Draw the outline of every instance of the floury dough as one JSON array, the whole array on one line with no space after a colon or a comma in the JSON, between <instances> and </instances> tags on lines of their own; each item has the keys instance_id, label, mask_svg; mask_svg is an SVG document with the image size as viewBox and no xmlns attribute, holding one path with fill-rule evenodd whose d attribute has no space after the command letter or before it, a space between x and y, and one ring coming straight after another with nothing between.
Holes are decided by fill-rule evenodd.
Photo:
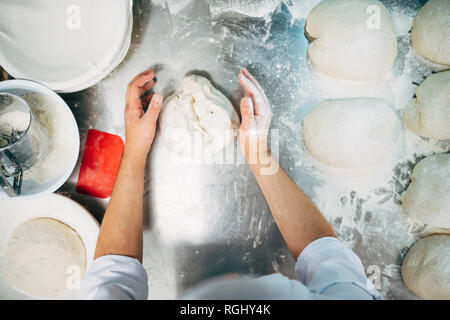
<instances>
[{"instance_id":1,"label":"floury dough","mask_svg":"<svg viewBox=\"0 0 450 320\"><path fill-rule=\"evenodd\" d=\"M418 88L416 92L416 97L409 102L403 113L403 121L406 127L413 132L423 137L439 139L450 139L450 71L444 71L429 76Z\"/></svg>"},{"instance_id":2,"label":"floury dough","mask_svg":"<svg viewBox=\"0 0 450 320\"><path fill-rule=\"evenodd\" d=\"M334 78L358 81L371 81L381 79L390 72L397 54L397 40L394 25L389 12L383 4L377 0L324 0L308 14L305 30L311 41L308 48L308 57L316 68L323 73Z\"/></svg>"},{"instance_id":3,"label":"floury dough","mask_svg":"<svg viewBox=\"0 0 450 320\"><path fill-rule=\"evenodd\" d=\"M28 296L36 298L52 298L57 297L69 289L68 284L70 275L78 272L80 278L84 274L86 266L86 251L82 240L74 230L65 224L56 220L48 218L40 218L27 221L16 228L10 238L5 258L4 277L8 284L16 290Z\"/></svg>"},{"instance_id":4,"label":"floury dough","mask_svg":"<svg viewBox=\"0 0 450 320\"><path fill-rule=\"evenodd\" d=\"M397 148L397 140L400 129L400 122L388 102L378 98L349 98L351 99L328 100L321 102L308 113L303 122L303 131L304 143L311 154L324 164L337 168L346 169L370 169L380 166L391 158Z\"/></svg>"},{"instance_id":5,"label":"floury dough","mask_svg":"<svg viewBox=\"0 0 450 320\"><path fill-rule=\"evenodd\" d=\"M442 65L450 66L450 0L429 0L419 11L413 23L411 31L411 43L414 49L423 57L432 62Z\"/></svg>"},{"instance_id":6,"label":"floury dough","mask_svg":"<svg viewBox=\"0 0 450 320\"><path fill-rule=\"evenodd\" d=\"M403 207L409 216L421 222L434 227L443 228L450 228L450 154L438 154L429 156L419 162L414 168L410 176L411 181L402 200Z\"/></svg>"},{"instance_id":7,"label":"floury dough","mask_svg":"<svg viewBox=\"0 0 450 320\"><path fill-rule=\"evenodd\" d=\"M181 82L175 93L166 99L159 118L159 122L162 138L164 142L172 151L185 158L195 159L199 157L203 157L207 158L214 155L228 145L236 135L236 131L239 126L239 118L230 101L205 78L197 75L188 75Z\"/></svg>"},{"instance_id":8,"label":"floury dough","mask_svg":"<svg viewBox=\"0 0 450 320\"><path fill-rule=\"evenodd\" d=\"M417 241L409 250L403 262L401 271L403 279L408 288L421 298L433 300L450 300L450 235L445 234L428 236Z\"/></svg>"}]
</instances>

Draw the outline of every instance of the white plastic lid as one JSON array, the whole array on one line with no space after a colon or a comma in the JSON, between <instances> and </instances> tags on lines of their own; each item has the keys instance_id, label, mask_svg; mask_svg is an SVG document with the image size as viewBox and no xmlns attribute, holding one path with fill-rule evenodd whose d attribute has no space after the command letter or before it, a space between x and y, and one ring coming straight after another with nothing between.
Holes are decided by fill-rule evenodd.
<instances>
[{"instance_id":1,"label":"white plastic lid","mask_svg":"<svg viewBox=\"0 0 450 320\"><path fill-rule=\"evenodd\" d=\"M16 78L23 78L32 80L42 83L59 92L70 92L82 90L97 83L109 74L121 61L125 56L130 44L133 20L132 13L132 0L57 0L16 0L12 1L0 1L0 63L7 72Z\"/></svg>"}]
</instances>

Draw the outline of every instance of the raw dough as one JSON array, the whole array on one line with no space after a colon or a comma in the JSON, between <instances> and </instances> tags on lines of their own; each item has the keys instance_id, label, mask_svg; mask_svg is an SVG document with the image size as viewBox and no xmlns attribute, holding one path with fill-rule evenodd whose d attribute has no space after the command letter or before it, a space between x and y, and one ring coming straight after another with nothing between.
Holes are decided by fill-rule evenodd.
<instances>
[{"instance_id":1,"label":"raw dough","mask_svg":"<svg viewBox=\"0 0 450 320\"><path fill-rule=\"evenodd\" d=\"M411 174L411 182L407 189L402 201L403 207L409 216L422 222L435 227L444 228L450 228L450 154L438 154L427 157L419 162L414 168Z\"/></svg>"},{"instance_id":2,"label":"raw dough","mask_svg":"<svg viewBox=\"0 0 450 320\"><path fill-rule=\"evenodd\" d=\"M318 70L332 77L348 80L364 81L379 80L389 73L397 55L397 42L395 29L389 12L383 4L377 0L325 0L313 9L308 16L306 26L306 34L312 41L308 48L308 55L312 62ZM379 10L379 25L373 24L372 15Z\"/></svg>"},{"instance_id":3,"label":"raw dough","mask_svg":"<svg viewBox=\"0 0 450 320\"><path fill-rule=\"evenodd\" d=\"M411 31L411 43L415 50L423 57L435 63L443 65L450 65L450 0L429 0L419 11L413 23Z\"/></svg>"},{"instance_id":4,"label":"raw dough","mask_svg":"<svg viewBox=\"0 0 450 320\"><path fill-rule=\"evenodd\" d=\"M70 273L67 273L69 267L79 268L80 276L84 275L86 264L86 251L83 242L77 233L65 224L51 218L39 218L27 221L15 229L9 241L5 259L4 276L9 285L18 291L34 298L51 298L56 297L66 291Z\"/></svg>"},{"instance_id":5,"label":"raw dough","mask_svg":"<svg viewBox=\"0 0 450 320\"><path fill-rule=\"evenodd\" d=\"M233 139L239 126L239 118L230 101L219 91L213 87L209 80L203 77L196 75L185 76L175 93L165 100L159 119L162 137L166 145L174 152L183 157L191 158L195 158L204 156L206 158L215 154L229 144Z\"/></svg>"},{"instance_id":6,"label":"raw dough","mask_svg":"<svg viewBox=\"0 0 450 320\"><path fill-rule=\"evenodd\" d=\"M400 126L396 115L386 100L375 98L350 98L352 99L329 100L323 101L309 112L303 121L303 132L305 144L310 153L320 161L330 166L338 168L372 168L380 165L393 155L396 145L397 132Z\"/></svg>"},{"instance_id":7,"label":"raw dough","mask_svg":"<svg viewBox=\"0 0 450 320\"><path fill-rule=\"evenodd\" d=\"M421 136L430 138L441 139L450 139L450 71L446 71L434 74L427 78L419 87L416 92L416 98L412 99L406 107L403 113L403 122L408 129Z\"/></svg>"},{"instance_id":8,"label":"raw dough","mask_svg":"<svg viewBox=\"0 0 450 320\"><path fill-rule=\"evenodd\" d=\"M402 277L408 288L421 298L428 299L435 299L446 300L450 299L450 235L443 234L428 236L417 241L409 251L403 261L402 270Z\"/></svg>"}]
</instances>

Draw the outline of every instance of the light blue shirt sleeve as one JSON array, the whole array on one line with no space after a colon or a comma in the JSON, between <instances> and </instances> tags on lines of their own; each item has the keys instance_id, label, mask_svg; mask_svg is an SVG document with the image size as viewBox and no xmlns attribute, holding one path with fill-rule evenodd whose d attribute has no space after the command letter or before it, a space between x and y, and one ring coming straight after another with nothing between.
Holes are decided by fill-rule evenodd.
<instances>
[{"instance_id":1,"label":"light blue shirt sleeve","mask_svg":"<svg viewBox=\"0 0 450 320\"><path fill-rule=\"evenodd\" d=\"M148 299L148 281L147 274L141 263L136 259L125 256L117 255L107 255L96 258L83 278L81 284L81 299L109 300L144 300Z\"/></svg>"},{"instance_id":2,"label":"light blue shirt sleeve","mask_svg":"<svg viewBox=\"0 0 450 320\"><path fill-rule=\"evenodd\" d=\"M302 283L312 292L329 298L340 299L382 299L382 295L376 290L366 277L362 263L355 253L344 245L337 239L333 237L325 237L316 240L309 244L302 252L298 258L295 266L295 270L299 280Z\"/></svg>"},{"instance_id":3,"label":"light blue shirt sleeve","mask_svg":"<svg viewBox=\"0 0 450 320\"><path fill-rule=\"evenodd\" d=\"M382 299L381 295L367 279L361 262L354 252L348 248L335 238L331 237L325 237L314 241L305 248L298 258L295 268L299 281L289 279L280 274L273 274L252 280L259 286L253 298L260 297L268 299ZM148 299L148 280L146 272L141 263L136 259L124 256L114 255L107 255L98 258L94 261L83 279L81 285L81 298L86 299Z\"/></svg>"}]
</instances>

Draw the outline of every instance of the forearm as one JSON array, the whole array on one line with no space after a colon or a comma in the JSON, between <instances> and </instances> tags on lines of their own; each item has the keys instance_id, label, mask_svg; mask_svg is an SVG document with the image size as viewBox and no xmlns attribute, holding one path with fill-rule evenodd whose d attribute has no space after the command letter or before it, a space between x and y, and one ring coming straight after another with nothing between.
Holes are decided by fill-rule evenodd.
<instances>
[{"instance_id":1,"label":"forearm","mask_svg":"<svg viewBox=\"0 0 450 320\"><path fill-rule=\"evenodd\" d=\"M299 255L308 244L317 239L328 236L336 237L332 228L313 203L297 186L277 164L277 170L269 174L264 174L264 169L271 165L272 169L276 163L274 158L269 154L263 163L258 161L250 166L259 185L266 199L275 221L289 249L295 258Z\"/></svg>"},{"instance_id":2,"label":"forearm","mask_svg":"<svg viewBox=\"0 0 450 320\"><path fill-rule=\"evenodd\" d=\"M112 254L123 255L136 258L142 262L143 242L142 236L143 206L143 198L144 180L146 157L142 154L131 152L126 150L122 159L121 165L117 176L112 195L103 219L95 253L95 258L105 255Z\"/></svg>"}]
</instances>

